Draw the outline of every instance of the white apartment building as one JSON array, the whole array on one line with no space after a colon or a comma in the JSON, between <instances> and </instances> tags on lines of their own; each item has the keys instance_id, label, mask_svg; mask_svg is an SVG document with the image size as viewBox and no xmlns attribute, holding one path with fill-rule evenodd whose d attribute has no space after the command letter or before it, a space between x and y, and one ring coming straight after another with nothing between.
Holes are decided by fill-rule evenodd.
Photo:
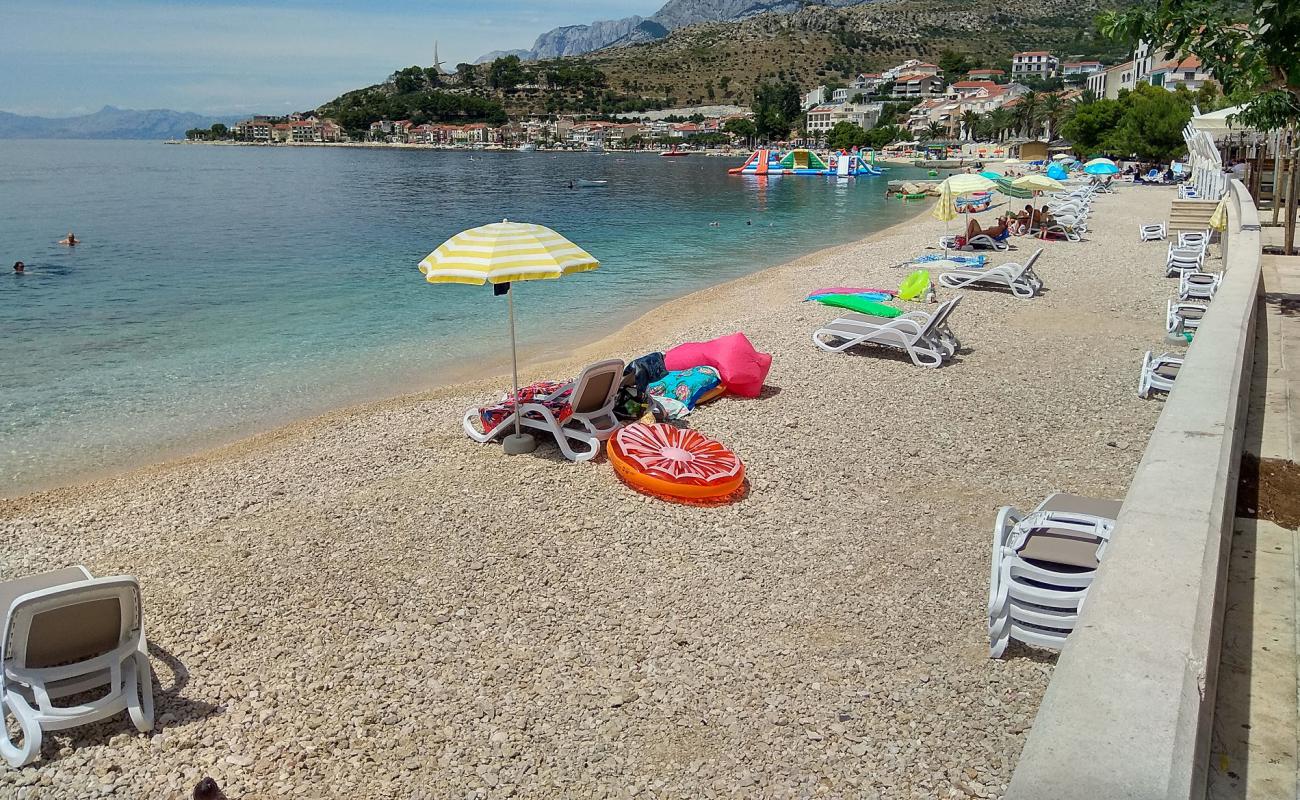
<instances>
[{"instance_id":1,"label":"white apartment building","mask_svg":"<svg viewBox=\"0 0 1300 800\"><path fill-rule=\"evenodd\" d=\"M1012 79L1035 78L1043 79L1052 77L1056 74L1059 64L1058 59L1046 51L1029 51L1014 54L1012 61Z\"/></svg>"}]
</instances>

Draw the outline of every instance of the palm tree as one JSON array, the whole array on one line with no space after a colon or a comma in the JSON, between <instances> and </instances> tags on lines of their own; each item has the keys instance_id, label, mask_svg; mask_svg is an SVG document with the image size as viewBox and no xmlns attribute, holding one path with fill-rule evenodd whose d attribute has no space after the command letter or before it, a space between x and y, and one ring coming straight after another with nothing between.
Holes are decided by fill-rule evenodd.
<instances>
[{"instance_id":1,"label":"palm tree","mask_svg":"<svg viewBox=\"0 0 1300 800\"><path fill-rule=\"evenodd\" d=\"M989 124L994 133L994 137L999 141L1004 140L1006 132L1012 128L1016 122L1015 116L1009 109L998 107L988 114Z\"/></svg>"},{"instance_id":2,"label":"palm tree","mask_svg":"<svg viewBox=\"0 0 1300 800\"><path fill-rule=\"evenodd\" d=\"M1066 110L1059 95L1050 94L1042 100L1041 107L1042 118L1045 128L1044 139L1051 142L1054 132L1058 131Z\"/></svg>"},{"instance_id":3,"label":"palm tree","mask_svg":"<svg viewBox=\"0 0 1300 800\"><path fill-rule=\"evenodd\" d=\"M925 137L929 140L936 140L945 136L947 132L946 128L938 122L930 122L926 127L924 131Z\"/></svg>"},{"instance_id":4,"label":"palm tree","mask_svg":"<svg viewBox=\"0 0 1300 800\"><path fill-rule=\"evenodd\" d=\"M1016 111L1018 129L1027 138L1034 138L1039 125L1040 113L1040 103L1038 93L1031 91L1020 98Z\"/></svg>"},{"instance_id":5,"label":"palm tree","mask_svg":"<svg viewBox=\"0 0 1300 800\"><path fill-rule=\"evenodd\" d=\"M975 140L975 132L981 120L981 116L975 110L967 110L962 113L960 119L962 130L962 138L970 140Z\"/></svg>"}]
</instances>

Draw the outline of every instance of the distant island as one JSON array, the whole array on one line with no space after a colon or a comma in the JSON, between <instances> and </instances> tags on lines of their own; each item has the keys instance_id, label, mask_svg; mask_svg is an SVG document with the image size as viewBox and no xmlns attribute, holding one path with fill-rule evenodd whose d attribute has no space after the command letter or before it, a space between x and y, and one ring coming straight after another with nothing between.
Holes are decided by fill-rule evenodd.
<instances>
[{"instance_id":1,"label":"distant island","mask_svg":"<svg viewBox=\"0 0 1300 800\"><path fill-rule=\"evenodd\" d=\"M107 105L92 114L64 117L27 116L0 111L0 139L32 138L37 139L116 139L159 140L183 138L189 129L220 124L232 124L240 118L160 109L141 110L123 109Z\"/></svg>"}]
</instances>

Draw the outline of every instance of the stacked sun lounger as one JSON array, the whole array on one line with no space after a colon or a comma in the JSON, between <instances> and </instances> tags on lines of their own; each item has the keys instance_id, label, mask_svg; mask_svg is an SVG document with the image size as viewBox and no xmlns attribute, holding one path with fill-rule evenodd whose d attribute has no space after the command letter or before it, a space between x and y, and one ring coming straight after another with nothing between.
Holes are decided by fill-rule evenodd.
<instances>
[{"instance_id":1,"label":"stacked sun lounger","mask_svg":"<svg viewBox=\"0 0 1300 800\"><path fill-rule=\"evenodd\" d=\"M1043 253L1042 249L1038 249L1024 264L1008 263L991 267L979 267L958 265L939 274L938 280L941 285L947 288L959 289L989 287L1002 287L1010 290L1014 296L1023 299L1032 299L1043 289L1043 282L1034 270L1034 266Z\"/></svg>"},{"instance_id":2,"label":"stacked sun lounger","mask_svg":"<svg viewBox=\"0 0 1300 800\"><path fill-rule=\"evenodd\" d=\"M1105 553L1122 503L1118 502L1055 492L1027 515L1010 505L999 510L994 528L988 607L988 624L991 658L1001 657L1012 639L1034 646L1059 650L1078 621L1079 614Z\"/></svg>"}]
</instances>

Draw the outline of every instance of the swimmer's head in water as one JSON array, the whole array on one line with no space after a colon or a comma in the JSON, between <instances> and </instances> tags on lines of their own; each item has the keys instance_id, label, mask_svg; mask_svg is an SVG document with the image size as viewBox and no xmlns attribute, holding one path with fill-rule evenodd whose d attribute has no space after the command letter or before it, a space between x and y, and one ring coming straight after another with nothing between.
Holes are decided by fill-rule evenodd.
<instances>
[{"instance_id":1,"label":"swimmer's head in water","mask_svg":"<svg viewBox=\"0 0 1300 800\"><path fill-rule=\"evenodd\" d=\"M23 272L25 269L25 265L23 261L18 261L14 264L13 268L15 272Z\"/></svg>"}]
</instances>

